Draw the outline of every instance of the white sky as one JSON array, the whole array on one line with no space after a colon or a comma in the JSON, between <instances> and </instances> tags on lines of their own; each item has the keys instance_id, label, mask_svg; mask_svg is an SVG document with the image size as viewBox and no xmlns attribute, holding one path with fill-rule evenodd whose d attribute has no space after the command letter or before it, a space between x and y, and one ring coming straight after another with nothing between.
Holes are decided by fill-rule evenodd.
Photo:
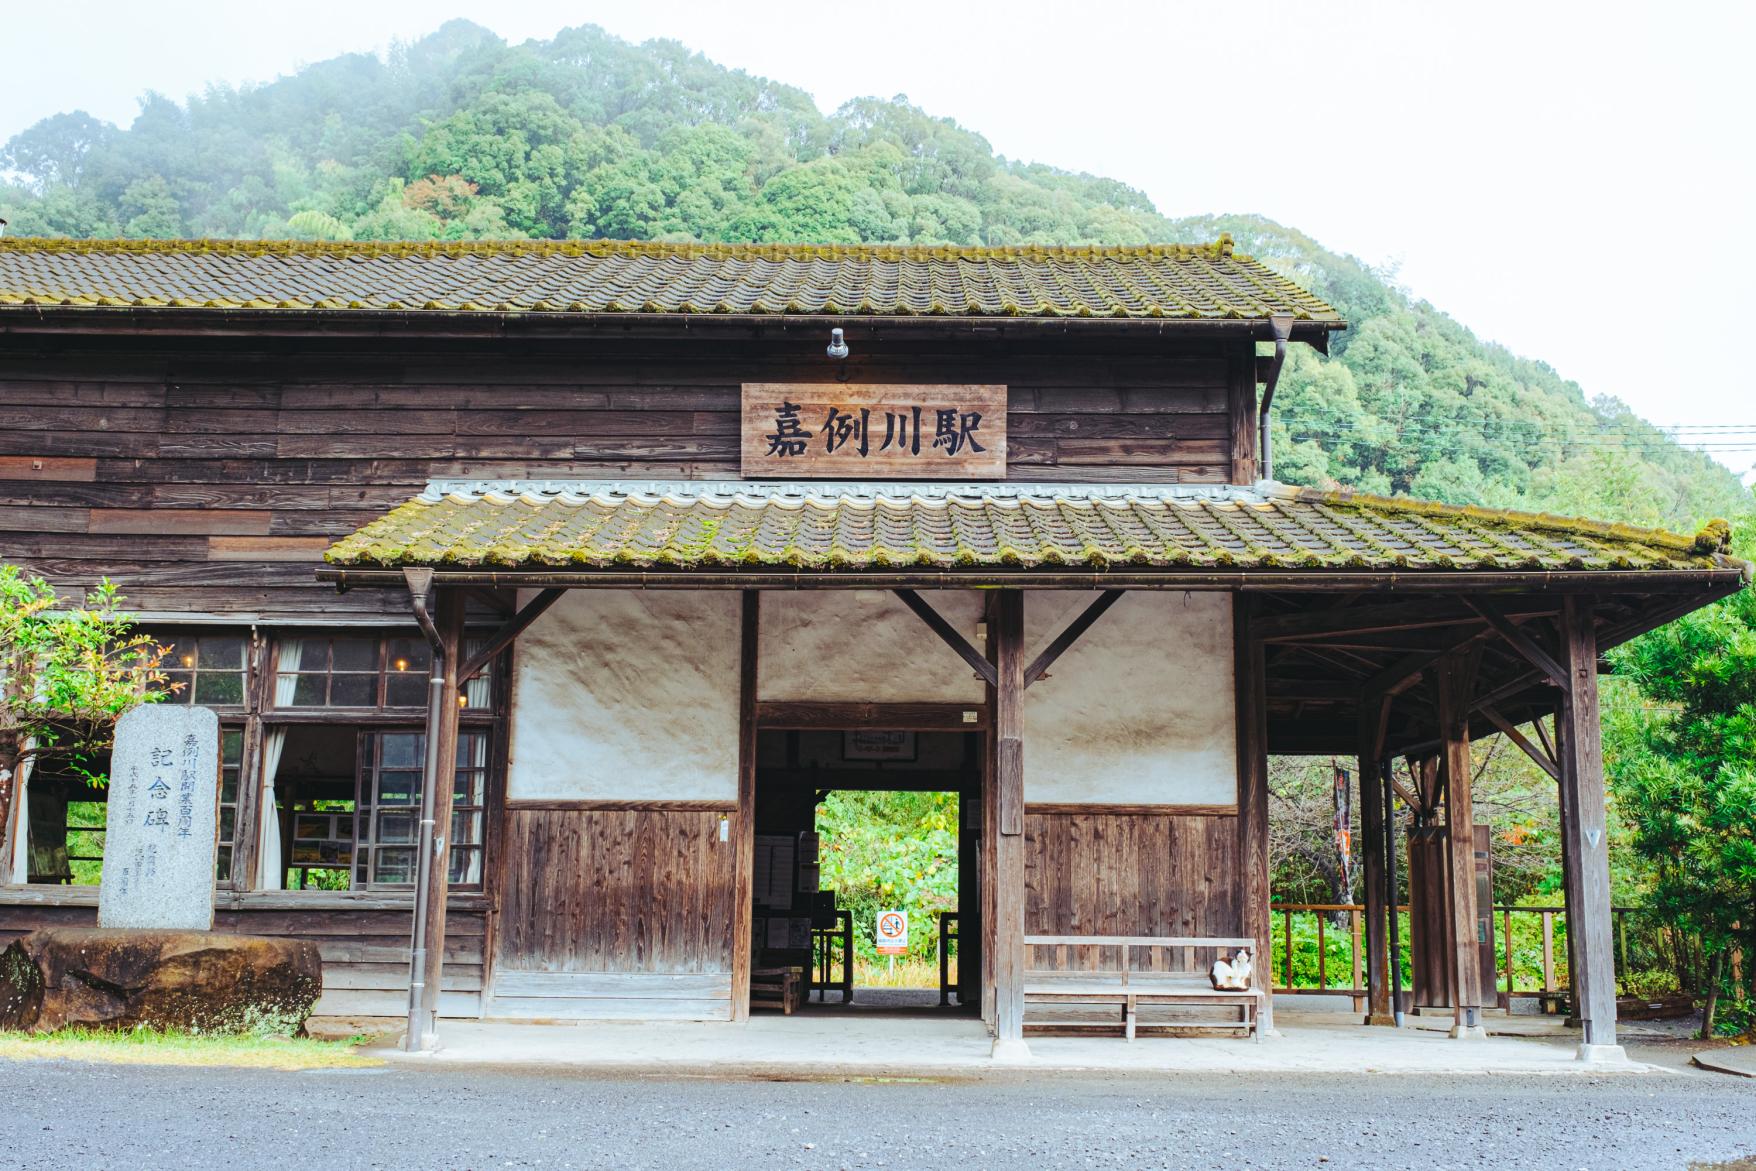
<instances>
[{"instance_id":1,"label":"white sky","mask_svg":"<svg viewBox=\"0 0 1756 1171\"><path fill-rule=\"evenodd\" d=\"M674 38L724 64L805 88L827 112L851 96L900 94L985 135L1001 154L1117 178L1143 189L1166 215L1254 211L1302 229L1329 247L1400 268L1401 282L1482 334L1550 364L1592 393L1615 394L1660 425L1743 425L1749 430L1717 438L1752 446L1715 453L1741 471L1756 463L1756 383L1745 351L1756 316L1756 81L1751 80L1756 8L1749 0L1417 3L1152 2L862 3L499 0L491 5L440 0L314 0L278 5L171 0L12 5L0 16L0 140L54 112L78 107L125 126L148 88L180 98L212 82L260 82L344 51L380 50L461 15L516 41L591 22L627 39Z\"/></svg>"}]
</instances>

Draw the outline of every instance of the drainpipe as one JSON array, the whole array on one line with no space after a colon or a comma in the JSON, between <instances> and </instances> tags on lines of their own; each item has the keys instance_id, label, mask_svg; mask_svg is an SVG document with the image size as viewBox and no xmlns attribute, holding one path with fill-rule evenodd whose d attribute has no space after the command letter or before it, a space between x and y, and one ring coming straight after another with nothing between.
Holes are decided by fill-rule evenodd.
<instances>
[{"instance_id":1,"label":"drainpipe","mask_svg":"<svg viewBox=\"0 0 1756 1171\"><path fill-rule=\"evenodd\" d=\"M408 1019L404 1048L412 1053L424 1050L436 1024L427 1009L425 984L428 912L431 904L431 876L434 849L436 788L445 668L445 646L430 611L433 571L429 569L404 569L414 617L433 650L425 738L425 758L421 802L411 950Z\"/></svg>"},{"instance_id":2,"label":"drainpipe","mask_svg":"<svg viewBox=\"0 0 1756 1171\"><path fill-rule=\"evenodd\" d=\"M1260 480L1273 480L1270 428L1270 411L1275 391L1284 361L1294 319L1291 314L1275 314L1270 317L1275 349L1267 376L1259 416Z\"/></svg>"}]
</instances>

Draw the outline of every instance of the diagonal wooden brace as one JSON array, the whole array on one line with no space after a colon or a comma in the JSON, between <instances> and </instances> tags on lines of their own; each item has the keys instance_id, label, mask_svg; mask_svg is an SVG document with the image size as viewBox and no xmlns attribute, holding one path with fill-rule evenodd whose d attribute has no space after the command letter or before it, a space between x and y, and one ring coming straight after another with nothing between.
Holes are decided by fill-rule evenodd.
<instances>
[{"instance_id":1,"label":"diagonal wooden brace","mask_svg":"<svg viewBox=\"0 0 1756 1171\"><path fill-rule=\"evenodd\" d=\"M1089 604L1026 668L1024 674L1024 684L1026 688L1046 674L1050 666L1084 634L1099 618L1125 594L1126 590L1107 590Z\"/></svg>"},{"instance_id":2,"label":"diagonal wooden brace","mask_svg":"<svg viewBox=\"0 0 1756 1171\"><path fill-rule=\"evenodd\" d=\"M995 666L940 614L913 590L899 589L893 593L930 628L948 646L962 658L991 686L997 685L998 676Z\"/></svg>"},{"instance_id":3,"label":"diagonal wooden brace","mask_svg":"<svg viewBox=\"0 0 1756 1171\"><path fill-rule=\"evenodd\" d=\"M1554 657L1492 604L1484 599L1465 597L1464 602L1474 610L1509 644L1557 686L1566 687L1569 683L1569 676Z\"/></svg>"},{"instance_id":4,"label":"diagonal wooden brace","mask_svg":"<svg viewBox=\"0 0 1756 1171\"><path fill-rule=\"evenodd\" d=\"M561 597L566 591L557 587L542 591L495 632L478 652L463 663L459 670L459 682L466 682L481 672L491 661Z\"/></svg>"}]
</instances>

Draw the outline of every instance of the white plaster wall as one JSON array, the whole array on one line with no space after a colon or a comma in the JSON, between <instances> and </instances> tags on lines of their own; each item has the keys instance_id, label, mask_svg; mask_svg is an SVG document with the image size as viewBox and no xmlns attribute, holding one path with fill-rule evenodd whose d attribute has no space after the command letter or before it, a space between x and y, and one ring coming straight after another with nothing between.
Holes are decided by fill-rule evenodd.
<instances>
[{"instance_id":1,"label":"white plaster wall","mask_svg":"<svg viewBox=\"0 0 1756 1171\"><path fill-rule=\"evenodd\" d=\"M981 702L985 686L968 665L889 591L826 591L764 591L761 597L759 695L764 700L882 702ZM977 591L929 590L920 594L981 651L975 632L983 610L983 595Z\"/></svg>"},{"instance_id":2,"label":"white plaster wall","mask_svg":"<svg viewBox=\"0 0 1756 1171\"><path fill-rule=\"evenodd\" d=\"M737 592L633 591L584 589L569 591L515 642L508 796L515 800L737 800L740 599Z\"/></svg>"},{"instance_id":3,"label":"white plaster wall","mask_svg":"<svg viewBox=\"0 0 1756 1171\"><path fill-rule=\"evenodd\" d=\"M1132 591L1122 598L1024 696L1025 800L1032 803L1233 805L1236 800L1235 704L1231 599L1230 594ZM1032 591L1026 595L1027 656L1033 656L1097 594Z\"/></svg>"}]
</instances>

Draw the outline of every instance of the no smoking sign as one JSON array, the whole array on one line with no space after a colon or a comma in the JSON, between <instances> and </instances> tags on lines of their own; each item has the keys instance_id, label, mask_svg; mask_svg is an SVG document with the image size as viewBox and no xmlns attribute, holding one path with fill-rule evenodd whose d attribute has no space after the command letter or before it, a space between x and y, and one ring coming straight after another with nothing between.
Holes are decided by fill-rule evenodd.
<instances>
[{"instance_id":1,"label":"no smoking sign","mask_svg":"<svg viewBox=\"0 0 1756 1171\"><path fill-rule=\"evenodd\" d=\"M906 955L908 940L908 917L906 912L897 910L882 910L877 914L875 936L876 950L879 955Z\"/></svg>"}]
</instances>

